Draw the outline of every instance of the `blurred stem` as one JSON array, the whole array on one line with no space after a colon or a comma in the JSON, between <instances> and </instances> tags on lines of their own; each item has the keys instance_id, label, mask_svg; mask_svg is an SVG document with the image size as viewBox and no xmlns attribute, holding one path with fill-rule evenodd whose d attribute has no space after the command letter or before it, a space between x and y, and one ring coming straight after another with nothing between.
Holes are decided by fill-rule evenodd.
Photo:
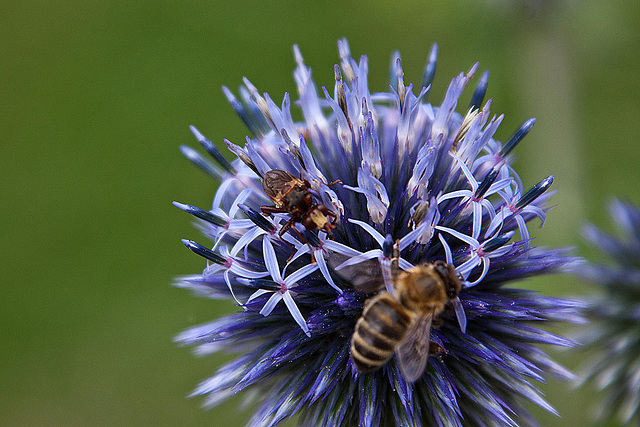
<instances>
[{"instance_id":1,"label":"blurred stem","mask_svg":"<svg viewBox=\"0 0 640 427\"><path fill-rule=\"evenodd\" d=\"M585 173L578 101L576 89L579 76L571 44L572 35L567 24L572 21L566 14L572 13L571 7L558 0L537 2L536 15L523 26L521 34L514 47L514 56L520 67L520 77L514 90L525 97L527 107L538 118L534 130L528 137L534 144L523 144L519 149L530 161L518 165L532 180L555 174L554 187L559 192L551 200L556 207L550 214L551 220L545 224L545 229L536 245L571 246L577 244L581 224L585 222L584 208L583 177ZM535 416L541 425L565 425L569 420L571 425L590 425L588 408L590 403L583 391L573 391L568 400L566 388L552 383L542 387L552 405L566 418L563 422L549 413L534 410ZM550 293L561 288L563 294L581 291L577 282L555 277L552 281L546 280L544 285ZM565 358L568 368L573 369L575 364Z\"/></svg>"},{"instance_id":2,"label":"blurred stem","mask_svg":"<svg viewBox=\"0 0 640 427\"><path fill-rule=\"evenodd\" d=\"M545 226L544 239L545 244L566 246L575 240L579 226L584 220L584 204L581 186L584 163L581 158L580 141L577 112L576 81L577 71L570 47L567 27L562 24L568 10L559 2L545 2L534 17L529 21L515 47L522 72L515 91L524 95L528 105L538 118L535 130L530 137L534 136L536 144L523 144L522 148L528 159L537 159L521 165L530 177L543 177L553 173L556 177L554 186L560 191L553 199L558 207L551 213L553 220Z\"/></svg>"}]
</instances>

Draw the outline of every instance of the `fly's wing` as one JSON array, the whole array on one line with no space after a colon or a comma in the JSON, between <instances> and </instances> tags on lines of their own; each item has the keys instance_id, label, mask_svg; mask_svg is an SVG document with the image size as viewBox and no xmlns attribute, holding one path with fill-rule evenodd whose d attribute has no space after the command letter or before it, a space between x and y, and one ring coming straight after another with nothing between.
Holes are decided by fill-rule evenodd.
<instances>
[{"instance_id":1,"label":"fly's wing","mask_svg":"<svg viewBox=\"0 0 640 427\"><path fill-rule=\"evenodd\" d=\"M270 199L278 206L282 206L282 200L296 185L304 185L301 180L282 170L270 170L264 174L262 185L265 192Z\"/></svg>"},{"instance_id":2,"label":"fly's wing","mask_svg":"<svg viewBox=\"0 0 640 427\"><path fill-rule=\"evenodd\" d=\"M402 340L395 351L396 359L403 377L408 381L413 382L422 376L427 364L429 353L430 331L434 313L430 312L415 319L413 323L408 328Z\"/></svg>"},{"instance_id":3,"label":"fly's wing","mask_svg":"<svg viewBox=\"0 0 640 427\"><path fill-rule=\"evenodd\" d=\"M378 259L368 259L358 263L352 264L348 264L352 258L342 254L336 253L332 253L328 259L329 266L342 278L353 286L354 289L360 292L367 293L375 292L383 288L385 284Z\"/></svg>"}]
</instances>

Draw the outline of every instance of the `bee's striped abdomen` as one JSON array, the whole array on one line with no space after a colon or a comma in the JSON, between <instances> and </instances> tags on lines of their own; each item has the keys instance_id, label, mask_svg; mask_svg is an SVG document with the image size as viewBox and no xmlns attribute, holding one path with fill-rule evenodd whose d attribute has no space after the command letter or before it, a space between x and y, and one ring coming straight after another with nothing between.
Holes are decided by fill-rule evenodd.
<instances>
[{"instance_id":1,"label":"bee's striped abdomen","mask_svg":"<svg viewBox=\"0 0 640 427\"><path fill-rule=\"evenodd\" d=\"M392 298L386 291L374 297L365 308L355 327L351 342L351 356L359 372L368 372L377 370L391 358L395 349L405 333L411 321L410 315L398 304Z\"/></svg>"}]
</instances>

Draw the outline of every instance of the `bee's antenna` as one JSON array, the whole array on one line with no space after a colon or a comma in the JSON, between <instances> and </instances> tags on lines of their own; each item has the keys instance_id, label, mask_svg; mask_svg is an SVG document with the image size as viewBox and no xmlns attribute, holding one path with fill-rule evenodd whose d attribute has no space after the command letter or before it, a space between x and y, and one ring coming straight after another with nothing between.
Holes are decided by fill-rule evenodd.
<instances>
[{"instance_id":1,"label":"bee's antenna","mask_svg":"<svg viewBox=\"0 0 640 427\"><path fill-rule=\"evenodd\" d=\"M380 265L385 286L388 292L392 293L398 266L398 258L394 257L395 253L395 246L391 234L387 234L383 243L382 248L383 255L380 261Z\"/></svg>"},{"instance_id":2,"label":"bee's antenna","mask_svg":"<svg viewBox=\"0 0 640 427\"><path fill-rule=\"evenodd\" d=\"M400 255L399 240L396 240L394 246L393 244L393 248L392 267L397 271L399 268L399 263Z\"/></svg>"}]
</instances>

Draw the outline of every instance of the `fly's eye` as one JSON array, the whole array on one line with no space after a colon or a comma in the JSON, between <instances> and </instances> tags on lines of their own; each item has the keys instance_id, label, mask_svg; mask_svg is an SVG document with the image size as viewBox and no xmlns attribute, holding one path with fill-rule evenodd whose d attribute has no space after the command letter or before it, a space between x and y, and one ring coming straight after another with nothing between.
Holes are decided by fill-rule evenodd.
<instances>
[{"instance_id":1,"label":"fly's eye","mask_svg":"<svg viewBox=\"0 0 640 427\"><path fill-rule=\"evenodd\" d=\"M307 229L311 230L316 228L316 225L314 221L311 217L308 216L304 219L303 224Z\"/></svg>"}]
</instances>

